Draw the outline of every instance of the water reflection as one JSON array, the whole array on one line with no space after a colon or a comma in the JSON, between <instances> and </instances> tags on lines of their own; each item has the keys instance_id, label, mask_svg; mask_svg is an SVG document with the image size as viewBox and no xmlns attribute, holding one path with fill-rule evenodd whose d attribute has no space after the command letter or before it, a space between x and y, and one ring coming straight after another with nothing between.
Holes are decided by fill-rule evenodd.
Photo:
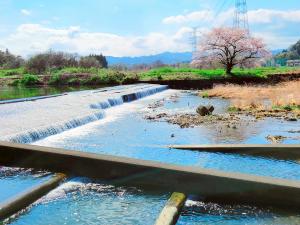
<instances>
[{"instance_id":1,"label":"water reflection","mask_svg":"<svg viewBox=\"0 0 300 225\"><path fill-rule=\"evenodd\" d=\"M167 92L161 94L145 99L106 110L106 115L104 119L95 123L68 131L58 135L50 137L34 144L40 145L51 146L79 150L89 152L120 156L183 165L195 166L234 172L254 174L264 176L271 176L281 178L300 179L299 171L300 167L298 163L290 161L278 161L270 159L237 155L196 152L176 150L171 150L165 147L169 145L194 144L242 143L248 143L263 144L268 143L265 137L280 130L283 132L294 128L298 123L278 122L278 120L268 120L259 122L252 126L246 125L242 128L219 134L216 125L209 126L205 125L199 127L193 128L182 129L178 126L164 122L156 122L148 121L143 118L148 109L147 108L148 104L163 98L168 98ZM205 100L196 96L184 94L184 98L180 98L175 102L170 101L166 103L164 108L160 109L192 110L191 105L195 106L201 104ZM217 108L225 104L223 99L219 105L215 104ZM190 103L188 107L187 100Z\"/></svg>"},{"instance_id":2,"label":"water reflection","mask_svg":"<svg viewBox=\"0 0 300 225\"><path fill-rule=\"evenodd\" d=\"M50 137L34 144L56 147L142 159L151 160L183 165L191 165L228 171L299 180L300 176L299 171L300 167L299 163L288 161L278 161L269 159L236 155L172 150L162 147L172 144L205 144L228 143L249 143L262 144L267 143L266 136L270 134L277 134L286 133L290 130L297 130L299 122L294 123L269 119L263 120L256 123L246 123L236 129L225 127L220 133L220 127L213 125L205 125L195 128L182 129L176 125L172 125L165 122L150 122L142 119L147 111L147 105L159 99L168 97L163 93L152 97L132 103L119 106L106 110L106 116L103 120ZM86 183L83 187L72 191L67 191L65 197L43 202L35 207L26 215L12 224L56 224L60 223L71 224L139 224L153 223L166 199L166 195L150 195L146 193L131 192L127 190L122 191L108 188L106 192L101 185L86 189ZM235 205L220 205L212 203L193 202L189 200L178 223L180 224L300 224L298 213L288 213L269 208L259 208L251 206ZM211 100L203 99L193 95L185 94L175 101L167 101L161 110L178 111L193 111L198 104L215 104L217 112L222 112L228 103L224 100L215 99ZM295 143L296 140L286 140L285 143Z\"/></svg>"},{"instance_id":3,"label":"water reflection","mask_svg":"<svg viewBox=\"0 0 300 225\"><path fill-rule=\"evenodd\" d=\"M56 87L52 86L30 87L18 86L5 86L0 88L0 101L2 100L6 100L22 98L26 98L40 96L59 94L67 92L77 91L86 90L97 89L103 87L107 87L105 86L80 86L76 87L66 86L60 86Z\"/></svg>"}]
</instances>

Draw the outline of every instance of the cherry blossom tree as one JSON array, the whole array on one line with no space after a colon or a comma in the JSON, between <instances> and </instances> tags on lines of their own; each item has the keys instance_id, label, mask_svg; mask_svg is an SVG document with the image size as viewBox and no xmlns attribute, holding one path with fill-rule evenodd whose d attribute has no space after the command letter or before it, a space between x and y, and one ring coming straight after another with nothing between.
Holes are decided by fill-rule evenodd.
<instances>
[{"instance_id":1,"label":"cherry blossom tree","mask_svg":"<svg viewBox=\"0 0 300 225\"><path fill-rule=\"evenodd\" d=\"M216 28L204 36L202 41L199 47L200 53L191 64L198 65L208 65L217 63L225 67L227 75L232 75L232 69L236 66L244 67L247 66L252 66L256 65L258 61L264 57L269 56L269 52L266 50L266 46L261 39L255 38L250 36L247 31L241 29L229 28Z\"/></svg>"}]
</instances>

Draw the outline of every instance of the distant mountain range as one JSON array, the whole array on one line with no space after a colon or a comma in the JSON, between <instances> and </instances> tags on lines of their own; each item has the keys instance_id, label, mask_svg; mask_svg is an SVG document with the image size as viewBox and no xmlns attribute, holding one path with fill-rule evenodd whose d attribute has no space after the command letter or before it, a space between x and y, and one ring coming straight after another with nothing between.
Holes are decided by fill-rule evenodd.
<instances>
[{"instance_id":1,"label":"distant mountain range","mask_svg":"<svg viewBox=\"0 0 300 225\"><path fill-rule=\"evenodd\" d=\"M146 64L148 65L153 63L157 61L159 61L165 64L187 63L191 62L192 58L192 53L190 52L185 52L181 53L175 52L174 53L170 52L166 52L160 54L147 56L133 57L118 57L108 56L106 57L109 65L116 65L120 64L128 66L131 66L139 64ZM283 49L276 49L278 50L273 50L271 51L273 55L275 55L281 52L282 52Z\"/></svg>"},{"instance_id":2,"label":"distant mountain range","mask_svg":"<svg viewBox=\"0 0 300 225\"><path fill-rule=\"evenodd\" d=\"M276 55L280 53L284 50L286 49L277 49L275 50L271 50L272 55Z\"/></svg>"},{"instance_id":3,"label":"distant mountain range","mask_svg":"<svg viewBox=\"0 0 300 225\"><path fill-rule=\"evenodd\" d=\"M192 57L192 53L188 52L180 53L176 53L166 52L160 54L147 56L133 57L118 57L108 56L106 57L109 65L124 64L122 65L132 66L138 64L151 64L157 61L160 61L165 64L172 64L181 63L185 62L188 63L191 61Z\"/></svg>"}]
</instances>

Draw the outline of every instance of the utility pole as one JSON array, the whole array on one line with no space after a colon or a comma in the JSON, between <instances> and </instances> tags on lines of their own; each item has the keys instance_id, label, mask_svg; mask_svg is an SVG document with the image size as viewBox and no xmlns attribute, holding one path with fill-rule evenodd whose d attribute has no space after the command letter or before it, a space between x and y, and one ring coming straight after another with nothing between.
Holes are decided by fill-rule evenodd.
<instances>
[{"instance_id":1,"label":"utility pole","mask_svg":"<svg viewBox=\"0 0 300 225\"><path fill-rule=\"evenodd\" d=\"M249 30L248 16L247 1L245 0L235 0L235 9L234 24L234 28L244 29L249 33L250 33Z\"/></svg>"}]
</instances>

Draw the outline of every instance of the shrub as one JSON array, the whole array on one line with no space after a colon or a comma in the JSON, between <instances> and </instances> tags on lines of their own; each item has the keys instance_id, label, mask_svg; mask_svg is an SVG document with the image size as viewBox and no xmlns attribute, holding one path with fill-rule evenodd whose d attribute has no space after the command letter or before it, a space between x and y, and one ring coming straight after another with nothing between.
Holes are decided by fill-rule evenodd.
<instances>
[{"instance_id":1,"label":"shrub","mask_svg":"<svg viewBox=\"0 0 300 225\"><path fill-rule=\"evenodd\" d=\"M124 79L123 78L122 84L133 84L139 81L140 78L138 74L134 73L135 74L127 74Z\"/></svg>"},{"instance_id":2,"label":"shrub","mask_svg":"<svg viewBox=\"0 0 300 225\"><path fill-rule=\"evenodd\" d=\"M68 67L77 66L78 64L76 59L76 55L69 54L61 52L55 52L49 51L49 52L36 55L29 59L26 64L26 70L31 73L36 74L41 74L46 72L47 71L51 71L64 68L64 67Z\"/></svg>"},{"instance_id":3,"label":"shrub","mask_svg":"<svg viewBox=\"0 0 300 225\"><path fill-rule=\"evenodd\" d=\"M11 76L17 75L21 75L24 74L24 69L22 66L21 68L13 69L1 69L0 72L0 77Z\"/></svg>"},{"instance_id":4,"label":"shrub","mask_svg":"<svg viewBox=\"0 0 300 225\"><path fill-rule=\"evenodd\" d=\"M80 61L79 62L79 66L85 68L100 68L100 64L98 60L94 57L90 56L85 56L87 57L81 57Z\"/></svg>"},{"instance_id":5,"label":"shrub","mask_svg":"<svg viewBox=\"0 0 300 225\"><path fill-rule=\"evenodd\" d=\"M48 63L48 57L44 54L39 54L29 59L26 64L26 68L27 72L29 72L35 74L40 74L45 72L49 66Z\"/></svg>"},{"instance_id":6,"label":"shrub","mask_svg":"<svg viewBox=\"0 0 300 225\"><path fill-rule=\"evenodd\" d=\"M202 98L209 98L209 96L208 92L203 92L202 94Z\"/></svg>"},{"instance_id":7,"label":"shrub","mask_svg":"<svg viewBox=\"0 0 300 225\"><path fill-rule=\"evenodd\" d=\"M109 70L107 73L107 83L110 84L120 84L122 83L126 76L123 72L113 70Z\"/></svg>"},{"instance_id":8,"label":"shrub","mask_svg":"<svg viewBox=\"0 0 300 225\"><path fill-rule=\"evenodd\" d=\"M61 74L59 73L55 73L53 74L52 75L50 79L49 82L50 85L59 85L61 80Z\"/></svg>"},{"instance_id":9,"label":"shrub","mask_svg":"<svg viewBox=\"0 0 300 225\"><path fill-rule=\"evenodd\" d=\"M108 63L106 59L106 57L101 54L99 55L91 55L88 57L92 57L96 59L99 63L101 68L106 68L108 67Z\"/></svg>"},{"instance_id":10,"label":"shrub","mask_svg":"<svg viewBox=\"0 0 300 225\"><path fill-rule=\"evenodd\" d=\"M66 68L56 72L52 74L49 84L54 85L67 85L71 84L76 85L90 85L113 84L129 84L136 83L140 78L138 74L136 73L122 72L114 70L109 69L91 68L83 69L85 68Z\"/></svg>"},{"instance_id":11,"label":"shrub","mask_svg":"<svg viewBox=\"0 0 300 225\"><path fill-rule=\"evenodd\" d=\"M12 54L7 50L4 52L5 51L0 51L0 67L4 68L5 69L14 69L22 66L23 64L24 66L24 60L21 56L17 56Z\"/></svg>"},{"instance_id":12,"label":"shrub","mask_svg":"<svg viewBox=\"0 0 300 225\"><path fill-rule=\"evenodd\" d=\"M22 78L19 83L23 85L28 86L39 84L40 82L37 76L36 75L28 74L24 74Z\"/></svg>"}]
</instances>

